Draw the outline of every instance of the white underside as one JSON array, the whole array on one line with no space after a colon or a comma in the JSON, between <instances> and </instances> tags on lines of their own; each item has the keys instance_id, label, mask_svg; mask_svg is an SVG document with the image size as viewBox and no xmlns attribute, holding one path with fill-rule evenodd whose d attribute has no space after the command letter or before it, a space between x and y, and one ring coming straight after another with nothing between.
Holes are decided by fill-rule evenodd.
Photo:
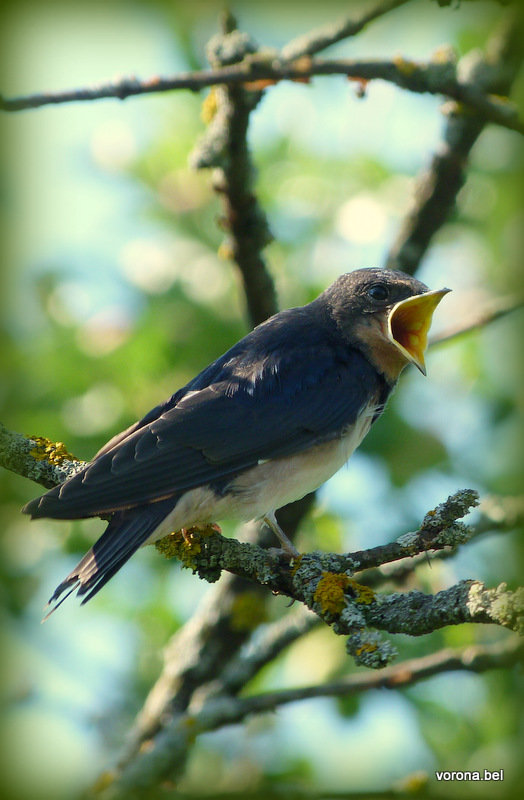
<instances>
[{"instance_id":1,"label":"white underside","mask_svg":"<svg viewBox=\"0 0 524 800\"><path fill-rule=\"evenodd\" d=\"M265 461L246 471L231 483L225 496L217 496L213 490L205 486L188 491L182 496L173 510L162 522L148 539L147 543L153 542L175 531L231 517L247 521L260 518L289 503L299 499L320 486L340 469L347 461L369 430L375 409L371 404L358 418L356 424L340 437L293 456Z\"/></svg>"}]
</instances>

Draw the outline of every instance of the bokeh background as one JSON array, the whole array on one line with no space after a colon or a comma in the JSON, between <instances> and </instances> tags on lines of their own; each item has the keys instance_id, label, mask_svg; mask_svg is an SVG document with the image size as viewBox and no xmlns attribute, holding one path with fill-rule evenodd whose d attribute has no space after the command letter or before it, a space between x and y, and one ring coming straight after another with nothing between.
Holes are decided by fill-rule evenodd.
<instances>
[{"instance_id":1,"label":"bokeh background","mask_svg":"<svg viewBox=\"0 0 524 800\"><path fill-rule=\"evenodd\" d=\"M86 460L109 438L173 392L247 331L244 300L232 266L217 255L223 238L209 173L191 171L187 158L203 130L202 95L180 93L73 104L2 116L3 248L1 419L8 428L65 442L72 453ZM209 586L148 548L141 553L84 609L71 600L43 627L39 623L47 597L104 527L101 521L30 524L18 511L40 488L4 470L0 471L3 728L0 773L13 798L73 798L108 765L161 666L163 643L186 620ZM250 144L258 171L257 190L276 240L264 251L283 307L306 303L344 271L382 263L412 198L414 178L438 147L445 120L437 97L411 94L376 81L359 100L353 84L338 77L272 87L251 117ZM522 329L516 315L430 351L427 380L408 370L385 415L349 464L320 491L315 509L300 530L299 548L345 550L381 544L416 526L425 512L458 488L473 487L482 493L516 494L521 487L521 432L518 407ZM506 769L507 781L516 780L520 729L518 674L444 675L399 693L377 692L347 703L321 699L300 703L202 737L196 744L182 788L252 789L264 780L335 791L388 789L411 773L439 769ZM160 76L205 65L204 44L217 29L218 2L49 3L8 4L2 18L2 93L7 96L93 84L119 75ZM434 331L452 326L494 296L508 296L519 288L523 218L521 199L522 152L517 134L489 125L474 149L468 181L460 193L454 218L440 231L417 276L435 289L447 284L453 290L436 313ZM485 43L502 11L498 3L469 2L445 7L429 2L408 4L331 51L349 57L427 59L440 45L451 44L461 55ZM484 537L449 560L418 571L421 588L435 592L464 577L517 585L520 553L517 533ZM364 4L327 1L321 4L232 2L240 26L263 44L279 47L295 36ZM308 634L261 674L252 690L317 682L351 670L342 641L327 629ZM394 637L404 658L441 648L505 638L502 629L459 626L416 640ZM493 785L460 785L461 796L495 796ZM286 612L284 598L271 599L272 619ZM434 787L446 797L454 786Z\"/></svg>"}]
</instances>

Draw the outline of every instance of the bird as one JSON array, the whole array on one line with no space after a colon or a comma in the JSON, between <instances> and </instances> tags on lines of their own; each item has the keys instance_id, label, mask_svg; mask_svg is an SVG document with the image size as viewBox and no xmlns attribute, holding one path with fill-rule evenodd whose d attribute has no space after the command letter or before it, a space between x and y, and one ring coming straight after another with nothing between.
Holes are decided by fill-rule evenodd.
<instances>
[{"instance_id":1,"label":"bird","mask_svg":"<svg viewBox=\"0 0 524 800\"><path fill-rule=\"evenodd\" d=\"M173 532L205 526L226 518L263 520L273 530L291 559L298 553L277 522L274 511L318 488L344 465L380 415L404 367L411 363L426 375L424 357L433 311L449 289L431 290L419 280L398 270L368 267L345 273L308 305L283 310L264 321L160 405L106 443L81 471L25 505L22 511L34 518L76 519L100 516L109 521L105 532L55 590L48 603L52 613L75 589L83 604L93 597L142 545L153 543Z\"/></svg>"}]
</instances>

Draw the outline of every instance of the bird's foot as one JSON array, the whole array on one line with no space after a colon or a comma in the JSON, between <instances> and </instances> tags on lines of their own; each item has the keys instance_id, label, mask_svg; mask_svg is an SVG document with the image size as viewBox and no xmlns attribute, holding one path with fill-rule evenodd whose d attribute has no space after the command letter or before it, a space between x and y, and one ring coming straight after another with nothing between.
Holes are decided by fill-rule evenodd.
<instances>
[{"instance_id":1,"label":"bird's foot","mask_svg":"<svg viewBox=\"0 0 524 800\"><path fill-rule=\"evenodd\" d=\"M270 548L270 550L279 552L280 553L284 552L289 558L298 558L300 554L291 541L280 527L276 519L274 512L263 517L263 521L275 534L281 543L282 548Z\"/></svg>"},{"instance_id":2,"label":"bird's foot","mask_svg":"<svg viewBox=\"0 0 524 800\"><path fill-rule=\"evenodd\" d=\"M274 547L266 548L266 552L275 557L280 558L285 558L290 562L300 557L300 553L294 547L292 553L286 548Z\"/></svg>"},{"instance_id":3,"label":"bird's foot","mask_svg":"<svg viewBox=\"0 0 524 800\"><path fill-rule=\"evenodd\" d=\"M215 523L208 523L206 524L202 524L196 525L189 527L181 528L180 531L183 537L186 544L191 544L191 537L193 532L204 534L210 530L210 529L220 534L222 533L221 529L219 525Z\"/></svg>"}]
</instances>

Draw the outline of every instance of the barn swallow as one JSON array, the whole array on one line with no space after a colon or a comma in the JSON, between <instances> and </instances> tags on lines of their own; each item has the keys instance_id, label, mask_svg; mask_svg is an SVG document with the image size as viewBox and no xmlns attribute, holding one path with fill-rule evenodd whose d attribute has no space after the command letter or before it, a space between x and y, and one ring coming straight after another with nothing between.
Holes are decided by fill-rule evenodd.
<instances>
[{"instance_id":1,"label":"barn swallow","mask_svg":"<svg viewBox=\"0 0 524 800\"><path fill-rule=\"evenodd\" d=\"M56 608L76 588L84 603L96 594L141 545L156 541L172 532L205 525L230 516L243 520L262 519L274 530L287 552L297 554L275 519L275 510L318 488L345 463L379 416L404 367L411 362L425 375L424 353L433 311L449 289L430 291L425 284L399 271L371 268L344 274L310 304L282 311L261 324L162 404L108 442L80 472L23 507L34 518L72 519L111 515L105 532L54 592L49 602Z\"/></svg>"}]
</instances>

